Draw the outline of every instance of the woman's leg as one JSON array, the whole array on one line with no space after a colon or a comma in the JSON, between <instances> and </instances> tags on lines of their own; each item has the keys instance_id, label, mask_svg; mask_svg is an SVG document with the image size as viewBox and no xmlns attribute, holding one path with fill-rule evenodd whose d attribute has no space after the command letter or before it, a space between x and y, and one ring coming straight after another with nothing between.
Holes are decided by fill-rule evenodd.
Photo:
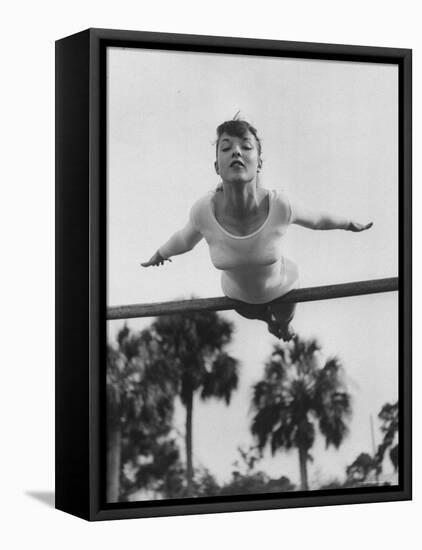
<instances>
[{"instance_id":1,"label":"woman's leg","mask_svg":"<svg viewBox=\"0 0 422 550\"><path fill-rule=\"evenodd\" d=\"M256 309L260 306L244 303L241 308L235 308L235 311L244 318L261 320L266 322L267 316L266 307L265 309L265 304L262 304L260 308Z\"/></svg>"},{"instance_id":2,"label":"woman's leg","mask_svg":"<svg viewBox=\"0 0 422 550\"><path fill-rule=\"evenodd\" d=\"M286 341L290 341L295 334L289 323L293 320L296 307L296 303L282 303L272 302L267 305L266 313L267 315L266 319L269 332L277 337Z\"/></svg>"},{"instance_id":3,"label":"woman's leg","mask_svg":"<svg viewBox=\"0 0 422 550\"><path fill-rule=\"evenodd\" d=\"M290 325L295 313L296 305L295 303L281 303L276 300L269 303L267 307L267 320L269 332L282 339L285 341L291 340L295 333L294 332ZM284 257L282 259L282 268L284 272L284 277L283 286L288 292L282 296L285 296L289 292L299 286L299 275L297 265L292 261Z\"/></svg>"},{"instance_id":4,"label":"woman's leg","mask_svg":"<svg viewBox=\"0 0 422 550\"><path fill-rule=\"evenodd\" d=\"M293 318L295 310L296 304L284 303L278 303L275 301L261 306L246 304L240 308L235 308L235 311L240 315L248 319L256 319L266 322L270 333L285 341L288 341L295 335L289 324Z\"/></svg>"}]
</instances>

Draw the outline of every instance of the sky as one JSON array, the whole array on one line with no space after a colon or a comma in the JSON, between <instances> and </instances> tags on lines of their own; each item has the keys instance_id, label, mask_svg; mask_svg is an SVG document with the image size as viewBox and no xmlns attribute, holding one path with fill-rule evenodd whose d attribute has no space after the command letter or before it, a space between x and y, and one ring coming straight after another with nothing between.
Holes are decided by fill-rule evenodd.
<instances>
[{"instance_id":1,"label":"sky","mask_svg":"<svg viewBox=\"0 0 422 550\"><path fill-rule=\"evenodd\" d=\"M141 269L139 263L148 259L174 232L185 224L192 204L220 181L214 171L216 127L238 111L257 128L263 147L262 185L270 189L283 189L309 207L331 211L363 223L374 221L374 226L367 232L315 231L292 225L285 236L285 255L298 263L301 287L398 276L398 175L397 122L398 82L396 65L116 48L109 48L107 57L108 87L107 248L108 306L156 302L183 298L221 296L220 274L211 264L206 243L202 240L195 249L160 268ZM312 452L315 461L308 466L311 484L339 477L360 452L372 452L370 417L374 419L376 445L381 441L376 418L383 404L398 399L398 314L397 293L385 294L299 304L293 325L300 337L316 337L322 344L323 359L336 354L345 366L354 409L350 435L338 451L328 450L319 436ZM261 322L243 319L233 311L220 314L234 322L236 331L229 351L241 361L241 383L229 408L220 402L194 403L194 461L208 468L221 481L229 480L239 445L246 447L252 442L249 431L251 386L262 377L264 364L276 340ZM286 475L295 483L299 482L298 456L294 451L266 457L258 466L274 477ZM152 319L129 320L128 325L136 330L147 326ZM178 407L174 425L184 434L183 410ZM111 340L124 321L108 322Z\"/></svg>"}]
</instances>

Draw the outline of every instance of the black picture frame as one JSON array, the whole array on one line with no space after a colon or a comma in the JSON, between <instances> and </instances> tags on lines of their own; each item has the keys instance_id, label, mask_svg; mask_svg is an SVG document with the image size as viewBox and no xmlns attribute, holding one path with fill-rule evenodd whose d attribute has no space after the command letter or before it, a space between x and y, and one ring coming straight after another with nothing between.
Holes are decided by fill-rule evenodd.
<instances>
[{"instance_id":1,"label":"black picture frame","mask_svg":"<svg viewBox=\"0 0 422 550\"><path fill-rule=\"evenodd\" d=\"M325 44L98 29L90 29L56 41L56 508L88 520L100 520L314 506L406 500L412 499L411 330L411 256L412 98L412 53L410 49ZM117 47L266 56L397 64L399 73L399 201L399 419L400 429L399 485L301 493L252 495L109 504L105 502L104 486L105 466L105 417L106 289L106 196L104 183L106 175L106 48Z\"/></svg>"}]
</instances>

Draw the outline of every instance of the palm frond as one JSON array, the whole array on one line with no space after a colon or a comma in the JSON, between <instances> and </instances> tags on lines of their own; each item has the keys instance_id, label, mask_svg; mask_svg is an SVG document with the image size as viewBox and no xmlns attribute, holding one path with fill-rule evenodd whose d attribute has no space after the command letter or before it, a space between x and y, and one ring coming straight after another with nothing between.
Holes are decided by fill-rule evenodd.
<instances>
[{"instance_id":1,"label":"palm frond","mask_svg":"<svg viewBox=\"0 0 422 550\"><path fill-rule=\"evenodd\" d=\"M251 432L256 437L258 448L263 449L267 443L268 439L274 428L274 427L279 425L279 410L277 405L270 405L260 410L255 416L251 425Z\"/></svg>"},{"instance_id":2,"label":"palm frond","mask_svg":"<svg viewBox=\"0 0 422 550\"><path fill-rule=\"evenodd\" d=\"M238 372L239 368L239 364L238 360L223 352L218 355L211 365L211 370L203 375L201 397L204 399L208 399L214 397L218 399L224 399L228 406L230 403L232 392L238 388L239 376Z\"/></svg>"}]
</instances>

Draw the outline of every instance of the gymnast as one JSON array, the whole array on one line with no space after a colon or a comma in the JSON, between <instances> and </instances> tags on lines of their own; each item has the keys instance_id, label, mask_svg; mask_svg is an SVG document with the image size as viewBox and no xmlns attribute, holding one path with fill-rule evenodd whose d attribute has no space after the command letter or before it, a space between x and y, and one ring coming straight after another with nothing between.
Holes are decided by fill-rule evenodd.
<instances>
[{"instance_id":1,"label":"gymnast","mask_svg":"<svg viewBox=\"0 0 422 550\"><path fill-rule=\"evenodd\" d=\"M172 257L189 251L203 238L207 241L213 265L222 272L221 281L223 293L228 297L244 303L236 311L245 318L262 320L267 323L269 332L286 342L295 334L290 324L295 312L295 304L278 303L277 299L300 285L297 265L283 255L284 236L290 224L294 223L309 229L328 230L339 229L356 232L368 230L373 224L362 224L343 217L311 209L290 198L284 190L268 190L261 185L259 174L263 166L261 141L255 128L246 121L236 118L222 123L217 129L215 172L222 179L217 187L195 202L190 212L189 219L185 227L178 231L154 253L150 260L141 264L145 267L162 265ZM256 304L264 304L264 308L256 308Z\"/></svg>"}]
</instances>

